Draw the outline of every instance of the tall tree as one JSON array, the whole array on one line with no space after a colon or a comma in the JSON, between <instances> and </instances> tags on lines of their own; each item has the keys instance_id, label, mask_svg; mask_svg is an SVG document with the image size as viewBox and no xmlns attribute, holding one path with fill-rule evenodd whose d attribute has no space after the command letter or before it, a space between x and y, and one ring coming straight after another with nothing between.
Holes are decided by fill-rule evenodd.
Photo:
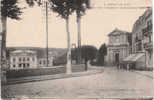
<instances>
[{"instance_id":1,"label":"tall tree","mask_svg":"<svg viewBox=\"0 0 154 100\"><path fill-rule=\"evenodd\" d=\"M81 47L82 59L84 59L85 65L85 70L88 70L87 62L90 60L91 61L95 59L96 57L97 52L97 48L93 46L89 45L85 45Z\"/></svg>"},{"instance_id":2,"label":"tall tree","mask_svg":"<svg viewBox=\"0 0 154 100\"><path fill-rule=\"evenodd\" d=\"M6 59L6 45L7 29L7 18L10 18L15 20L19 20L21 19L20 16L23 12L22 11L23 8L21 8L17 5L19 4L18 0L1 0L1 10L0 8L1 12L1 19L0 19L2 23L2 30L1 35L2 35L1 50L1 57L2 65L5 65L2 63L5 63ZM41 5L41 0L25 0L29 6L33 6L35 1L36 2L40 5Z\"/></svg>"},{"instance_id":3,"label":"tall tree","mask_svg":"<svg viewBox=\"0 0 154 100\"><path fill-rule=\"evenodd\" d=\"M77 23L78 35L78 40L77 38L78 42L78 49L79 47L78 52L78 63L81 63L81 16L83 16L88 8L90 8L90 0L74 0L73 4L74 2L74 6L73 6L76 12Z\"/></svg>"},{"instance_id":4,"label":"tall tree","mask_svg":"<svg viewBox=\"0 0 154 100\"><path fill-rule=\"evenodd\" d=\"M19 8L17 4L18 4L18 1L16 0L2 0L1 3L1 15L2 29L2 34L1 32L2 37L1 50L1 58L2 64L1 62L2 66L3 69L5 64L6 66L6 43L7 29L7 18L16 19L14 20L18 20L20 19L19 15L20 16L22 12L21 9L22 8Z\"/></svg>"},{"instance_id":5,"label":"tall tree","mask_svg":"<svg viewBox=\"0 0 154 100\"><path fill-rule=\"evenodd\" d=\"M102 44L98 51L98 64L100 65L104 65L104 57L107 53L107 47L105 43L103 44Z\"/></svg>"},{"instance_id":6,"label":"tall tree","mask_svg":"<svg viewBox=\"0 0 154 100\"><path fill-rule=\"evenodd\" d=\"M4 83L5 85L6 81L6 77L4 73L8 66L7 67L6 50L6 45L7 29L7 18L16 19L14 20L19 20L21 19L20 16L22 13L22 11L20 11L24 8L21 8L17 5L19 4L18 0L1 0L0 3L1 10L0 8L1 16L0 14L1 18L0 18L2 25L2 32L0 34L2 38L0 52L1 53L0 58L1 58L0 61L1 66L2 70L1 76L2 80L2 84ZM26 0L29 5L29 6L33 6L31 5L35 2L33 1L36 1L39 3L40 0Z\"/></svg>"},{"instance_id":7,"label":"tall tree","mask_svg":"<svg viewBox=\"0 0 154 100\"><path fill-rule=\"evenodd\" d=\"M73 6L72 3L73 5L73 0L52 0L52 10L57 13L60 15L58 16L61 16L64 20L65 18L66 23L66 27L67 39L67 50L68 48L67 53L67 62L66 66L67 70L67 73L71 73L71 47L70 38L69 23L69 17L73 12L73 8L72 10Z\"/></svg>"},{"instance_id":8,"label":"tall tree","mask_svg":"<svg viewBox=\"0 0 154 100\"><path fill-rule=\"evenodd\" d=\"M94 60L96 58L97 50L98 49L94 46L88 45L84 45L81 47L81 51L82 55L81 57L83 61L84 59L85 66L85 70L89 69L88 68L87 63L90 59L91 61ZM78 56L77 52L79 48L76 48L72 50L72 59L75 60L76 60L77 56Z\"/></svg>"}]
</instances>

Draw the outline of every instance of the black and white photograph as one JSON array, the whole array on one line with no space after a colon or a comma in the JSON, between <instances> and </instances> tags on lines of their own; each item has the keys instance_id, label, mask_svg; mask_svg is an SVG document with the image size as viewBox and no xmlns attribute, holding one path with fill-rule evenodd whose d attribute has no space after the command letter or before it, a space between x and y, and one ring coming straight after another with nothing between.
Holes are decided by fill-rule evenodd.
<instances>
[{"instance_id":1,"label":"black and white photograph","mask_svg":"<svg viewBox=\"0 0 154 100\"><path fill-rule=\"evenodd\" d=\"M152 0L0 0L0 50L1 82L1 100L45 100L52 100L154 100L154 87L153 52L153 13Z\"/></svg>"}]
</instances>

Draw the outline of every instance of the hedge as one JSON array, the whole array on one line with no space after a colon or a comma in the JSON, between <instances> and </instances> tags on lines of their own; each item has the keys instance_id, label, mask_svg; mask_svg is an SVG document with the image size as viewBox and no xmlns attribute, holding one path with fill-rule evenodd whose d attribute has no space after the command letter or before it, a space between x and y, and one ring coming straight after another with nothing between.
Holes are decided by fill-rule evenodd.
<instances>
[{"instance_id":1,"label":"hedge","mask_svg":"<svg viewBox=\"0 0 154 100\"><path fill-rule=\"evenodd\" d=\"M64 66L59 66L55 67L43 68L30 69L26 69L14 70L8 70L6 73L6 77L9 78L15 78L24 77L33 76L46 75L50 75L59 74L66 73L66 67ZM85 67L82 63L82 65L72 65L72 72L80 72L85 71Z\"/></svg>"},{"instance_id":2,"label":"hedge","mask_svg":"<svg viewBox=\"0 0 154 100\"><path fill-rule=\"evenodd\" d=\"M52 75L56 74L65 73L66 72L66 68L64 67L54 67L52 68L42 68L32 69L28 69L14 70L10 70L6 72L6 77L9 78L14 78L23 77L32 76L47 75Z\"/></svg>"}]
</instances>

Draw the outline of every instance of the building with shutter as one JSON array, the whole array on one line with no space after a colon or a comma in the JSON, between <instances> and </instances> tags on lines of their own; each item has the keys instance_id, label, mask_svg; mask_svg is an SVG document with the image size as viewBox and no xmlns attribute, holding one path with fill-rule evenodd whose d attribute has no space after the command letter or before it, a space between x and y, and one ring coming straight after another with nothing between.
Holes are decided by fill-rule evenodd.
<instances>
[{"instance_id":1,"label":"building with shutter","mask_svg":"<svg viewBox=\"0 0 154 100\"><path fill-rule=\"evenodd\" d=\"M132 54L123 61L130 63L134 63L135 65L135 69L149 69L151 68L152 70L153 64L153 44L152 27L152 8L148 8L136 21L133 26L132 33Z\"/></svg>"}]
</instances>

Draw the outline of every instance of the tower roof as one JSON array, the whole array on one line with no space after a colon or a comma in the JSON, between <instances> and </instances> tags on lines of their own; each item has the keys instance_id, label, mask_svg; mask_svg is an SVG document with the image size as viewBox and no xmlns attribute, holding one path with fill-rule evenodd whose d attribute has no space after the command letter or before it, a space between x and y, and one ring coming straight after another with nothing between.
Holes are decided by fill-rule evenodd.
<instances>
[{"instance_id":1,"label":"tower roof","mask_svg":"<svg viewBox=\"0 0 154 100\"><path fill-rule=\"evenodd\" d=\"M117 28L116 27L113 31L108 34L108 36L110 36L113 35L111 36L115 35L128 34L130 34L130 32L124 31Z\"/></svg>"}]
</instances>

